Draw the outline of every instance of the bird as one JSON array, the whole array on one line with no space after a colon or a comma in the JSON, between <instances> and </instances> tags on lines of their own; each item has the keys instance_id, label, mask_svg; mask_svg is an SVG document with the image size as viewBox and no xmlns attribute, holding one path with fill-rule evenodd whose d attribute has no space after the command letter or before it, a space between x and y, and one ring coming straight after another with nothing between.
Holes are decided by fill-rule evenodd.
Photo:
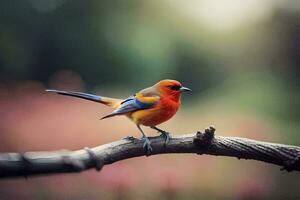
<instances>
[{"instance_id":1,"label":"bird","mask_svg":"<svg viewBox=\"0 0 300 200\"><path fill-rule=\"evenodd\" d=\"M111 113L101 118L104 119L116 116L125 115L135 123L138 129L142 135L143 147L148 155L153 151L149 138L146 135L141 127L141 125L149 127L161 133L161 135L164 139L166 145L170 139L169 133L159 128L156 126L165 122L175 115L181 105L181 96L183 92L191 91L191 89L185 87L177 80L166 79L158 82L150 87L141 90L125 99L113 98L84 93L82 92L58 90L54 89L48 89L45 91L56 93L61 95L65 95L84 99L100 103L110 107L114 110ZM127 139L133 139L133 137L128 136Z\"/></svg>"}]
</instances>

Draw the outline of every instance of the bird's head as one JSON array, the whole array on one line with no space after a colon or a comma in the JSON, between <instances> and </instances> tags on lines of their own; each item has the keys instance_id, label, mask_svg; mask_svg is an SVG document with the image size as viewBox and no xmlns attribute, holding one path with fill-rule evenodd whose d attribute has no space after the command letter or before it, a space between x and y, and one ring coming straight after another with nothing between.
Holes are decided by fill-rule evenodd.
<instances>
[{"instance_id":1,"label":"bird's head","mask_svg":"<svg viewBox=\"0 0 300 200\"><path fill-rule=\"evenodd\" d=\"M175 100L179 100L182 93L185 92L190 91L192 90L186 87L183 87L181 83L180 82L175 80L171 80L167 79L168 80L163 80L159 82L156 84L155 85L157 89L162 96L167 96L172 98Z\"/></svg>"}]
</instances>

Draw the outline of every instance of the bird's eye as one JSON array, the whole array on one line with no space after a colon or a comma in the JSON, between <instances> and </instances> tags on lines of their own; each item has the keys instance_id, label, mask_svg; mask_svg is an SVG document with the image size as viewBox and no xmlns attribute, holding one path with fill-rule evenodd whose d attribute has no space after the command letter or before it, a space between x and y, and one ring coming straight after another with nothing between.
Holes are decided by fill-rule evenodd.
<instances>
[{"instance_id":1,"label":"bird's eye","mask_svg":"<svg viewBox=\"0 0 300 200\"><path fill-rule=\"evenodd\" d=\"M169 87L171 88L169 89L177 91L180 90L181 86L177 85L173 85Z\"/></svg>"}]
</instances>

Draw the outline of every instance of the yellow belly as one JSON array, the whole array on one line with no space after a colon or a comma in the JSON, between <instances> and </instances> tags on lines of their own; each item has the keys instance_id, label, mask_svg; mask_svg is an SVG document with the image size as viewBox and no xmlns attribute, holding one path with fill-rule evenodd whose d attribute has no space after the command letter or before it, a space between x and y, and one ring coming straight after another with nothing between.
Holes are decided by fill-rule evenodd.
<instances>
[{"instance_id":1,"label":"yellow belly","mask_svg":"<svg viewBox=\"0 0 300 200\"><path fill-rule=\"evenodd\" d=\"M150 109L140 110L131 113L127 116L130 118L137 124L141 124L145 126L155 126L164 122L168 120L177 112L178 108L178 106L170 105L166 106L161 106Z\"/></svg>"}]
</instances>

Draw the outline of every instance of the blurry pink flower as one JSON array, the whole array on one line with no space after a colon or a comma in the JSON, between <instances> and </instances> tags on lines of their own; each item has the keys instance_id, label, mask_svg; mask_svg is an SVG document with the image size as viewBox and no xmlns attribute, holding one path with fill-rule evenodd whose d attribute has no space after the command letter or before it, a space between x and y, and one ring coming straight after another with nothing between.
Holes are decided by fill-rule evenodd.
<instances>
[{"instance_id":1,"label":"blurry pink flower","mask_svg":"<svg viewBox=\"0 0 300 200\"><path fill-rule=\"evenodd\" d=\"M122 188L123 189L130 190L134 189L137 185L137 175L134 169L132 169L129 165L122 163L117 163L107 167L106 167L99 173L95 174L96 172L88 174L90 179L93 180L106 187L107 189L114 190Z\"/></svg>"},{"instance_id":2,"label":"blurry pink flower","mask_svg":"<svg viewBox=\"0 0 300 200\"><path fill-rule=\"evenodd\" d=\"M155 187L156 187L160 190L166 192L177 192L181 190L185 187L185 182L184 177L186 177L184 173L180 173L184 171L185 170L179 170L178 168L169 166L168 167L160 168L154 172L153 180Z\"/></svg>"},{"instance_id":3,"label":"blurry pink flower","mask_svg":"<svg viewBox=\"0 0 300 200\"><path fill-rule=\"evenodd\" d=\"M236 188L238 199L265 199L268 194L270 190L270 184L265 182L267 181L266 180L258 179L246 179L248 180L243 180L239 183L239 187Z\"/></svg>"}]
</instances>

